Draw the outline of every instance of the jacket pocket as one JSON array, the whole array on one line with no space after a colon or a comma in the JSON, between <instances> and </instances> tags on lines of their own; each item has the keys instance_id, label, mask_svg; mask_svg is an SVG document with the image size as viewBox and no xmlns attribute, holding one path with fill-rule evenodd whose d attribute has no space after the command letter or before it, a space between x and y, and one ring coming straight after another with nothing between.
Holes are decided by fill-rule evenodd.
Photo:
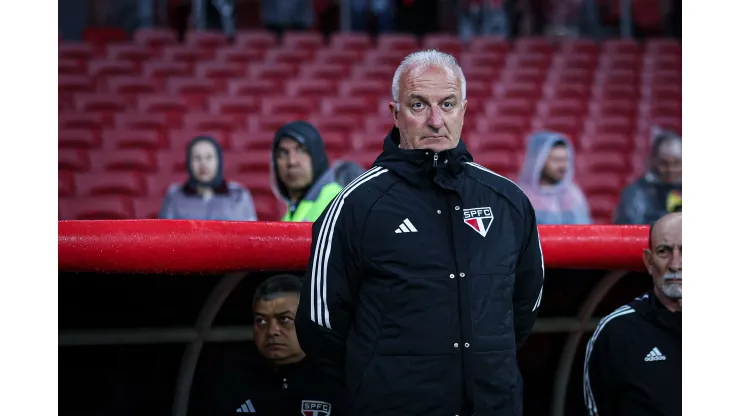
<instances>
[{"instance_id":1,"label":"jacket pocket","mask_svg":"<svg viewBox=\"0 0 740 416\"><path fill-rule=\"evenodd\" d=\"M355 396L353 406L355 415L382 415L387 416L404 415L450 415L458 412L462 395L462 383L459 359L455 354L439 356L374 356L369 365Z\"/></svg>"},{"instance_id":2,"label":"jacket pocket","mask_svg":"<svg viewBox=\"0 0 740 416\"><path fill-rule=\"evenodd\" d=\"M522 406L522 384L516 360L516 354L514 350L479 352L474 354L474 378L475 414L520 414Z\"/></svg>"}]
</instances>

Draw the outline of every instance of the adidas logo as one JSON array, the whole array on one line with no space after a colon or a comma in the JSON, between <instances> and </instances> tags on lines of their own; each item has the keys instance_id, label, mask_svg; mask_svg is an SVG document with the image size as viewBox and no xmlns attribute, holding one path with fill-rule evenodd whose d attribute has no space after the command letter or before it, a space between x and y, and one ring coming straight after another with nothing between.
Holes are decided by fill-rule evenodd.
<instances>
[{"instance_id":1,"label":"adidas logo","mask_svg":"<svg viewBox=\"0 0 740 416\"><path fill-rule=\"evenodd\" d=\"M648 362L653 361L657 361L666 360L666 358L660 351L657 347L655 347L645 356L644 361Z\"/></svg>"},{"instance_id":2,"label":"adidas logo","mask_svg":"<svg viewBox=\"0 0 740 416\"><path fill-rule=\"evenodd\" d=\"M256 413L256 412L251 402L251 400L247 400L245 403L241 404L241 407L236 409L237 414L238 413Z\"/></svg>"},{"instance_id":3,"label":"adidas logo","mask_svg":"<svg viewBox=\"0 0 740 416\"><path fill-rule=\"evenodd\" d=\"M412 232L410 233L418 232L417 230L409 220L407 217L395 231L395 233L407 233Z\"/></svg>"}]
</instances>

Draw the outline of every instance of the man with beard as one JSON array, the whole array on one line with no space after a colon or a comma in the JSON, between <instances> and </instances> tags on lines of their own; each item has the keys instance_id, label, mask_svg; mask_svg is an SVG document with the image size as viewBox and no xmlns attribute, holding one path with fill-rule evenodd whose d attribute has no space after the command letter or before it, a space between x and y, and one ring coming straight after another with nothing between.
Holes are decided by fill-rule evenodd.
<instances>
[{"instance_id":1,"label":"man with beard","mask_svg":"<svg viewBox=\"0 0 740 416\"><path fill-rule=\"evenodd\" d=\"M601 320L587 346L584 369L584 399L589 415L609 416L616 415L681 415L681 375L682 245L682 213L671 213L661 218L650 228L650 248L644 250L643 259L655 286L652 291L619 308Z\"/></svg>"},{"instance_id":2,"label":"man with beard","mask_svg":"<svg viewBox=\"0 0 740 416\"><path fill-rule=\"evenodd\" d=\"M517 183L527 195L535 209L538 224L591 224L589 205L587 200L579 186L574 182L574 158L571 143L564 135L553 132L541 131L530 136L525 159Z\"/></svg>"}]
</instances>

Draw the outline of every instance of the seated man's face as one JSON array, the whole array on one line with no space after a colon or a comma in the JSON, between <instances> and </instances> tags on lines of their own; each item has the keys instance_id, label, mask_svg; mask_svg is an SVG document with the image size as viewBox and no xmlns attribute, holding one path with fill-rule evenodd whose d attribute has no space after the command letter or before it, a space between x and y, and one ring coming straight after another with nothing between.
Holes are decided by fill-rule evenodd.
<instances>
[{"instance_id":1,"label":"seated man's face","mask_svg":"<svg viewBox=\"0 0 740 416\"><path fill-rule=\"evenodd\" d=\"M552 185L556 184L563 180L567 172L569 164L569 156L567 148L564 146L554 146L549 154L542 171L542 178L545 183Z\"/></svg>"},{"instance_id":2,"label":"seated man's face","mask_svg":"<svg viewBox=\"0 0 740 416\"><path fill-rule=\"evenodd\" d=\"M304 190L311 184L313 177L313 170L311 157L307 149L301 144L289 137L285 137L280 141L276 150L276 161L278 177L289 191L296 192Z\"/></svg>"},{"instance_id":3,"label":"seated man's face","mask_svg":"<svg viewBox=\"0 0 740 416\"><path fill-rule=\"evenodd\" d=\"M270 300L262 300L255 302L253 309L255 342L260 355L278 365L293 363L301 360L305 355L298 342L294 323L299 301L298 294L287 294Z\"/></svg>"}]
</instances>

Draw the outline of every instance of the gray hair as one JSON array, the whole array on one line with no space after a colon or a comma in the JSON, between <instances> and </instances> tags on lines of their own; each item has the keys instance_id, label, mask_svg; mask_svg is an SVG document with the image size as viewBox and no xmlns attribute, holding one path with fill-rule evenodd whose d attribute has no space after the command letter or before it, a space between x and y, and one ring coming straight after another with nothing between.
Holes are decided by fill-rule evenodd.
<instances>
[{"instance_id":1,"label":"gray hair","mask_svg":"<svg viewBox=\"0 0 740 416\"><path fill-rule=\"evenodd\" d=\"M401 63L396 70L392 82L392 95L393 99L397 104L399 101L401 75L408 70L415 67L437 67L451 70L456 76L460 82L460 86L463 100L466 100L466 81L462 70L457 61L452 55L435 50L425 50L409 54Z\"/></svg>"}]
</instances>

